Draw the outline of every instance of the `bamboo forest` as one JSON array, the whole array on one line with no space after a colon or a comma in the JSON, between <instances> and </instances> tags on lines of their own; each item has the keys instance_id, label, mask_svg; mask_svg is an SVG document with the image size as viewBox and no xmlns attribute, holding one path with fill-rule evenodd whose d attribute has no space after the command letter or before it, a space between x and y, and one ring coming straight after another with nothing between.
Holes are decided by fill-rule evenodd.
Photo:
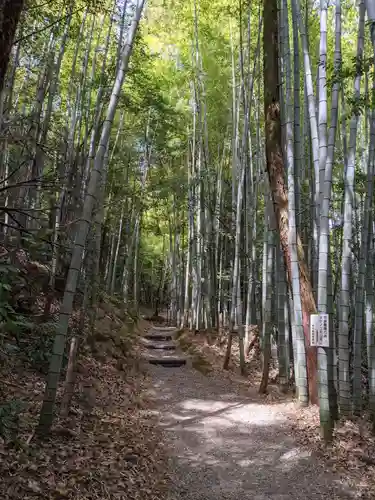
<instances>
[{"instance_id":1,"label":"bamboo forest","mask_svg":"<svg viewBox=\"0 0 375 500\"><path fill-rule=\"evenodd\" d=\"M0 0L0 497L5 500L266 500L375 499L375 0Z\"/></svg>"}]
</instances>

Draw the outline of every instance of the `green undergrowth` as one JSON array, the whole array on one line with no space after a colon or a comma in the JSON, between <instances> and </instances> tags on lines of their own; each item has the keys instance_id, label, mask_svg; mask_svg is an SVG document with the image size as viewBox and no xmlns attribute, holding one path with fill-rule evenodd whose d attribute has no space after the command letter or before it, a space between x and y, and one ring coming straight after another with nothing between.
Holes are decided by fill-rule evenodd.
<instances>
[{"instance_id":1,"label":"green undergrowth","mask_svg":"<svg viewBox=\"0 0 375 500\"><path fill-rule=\"evenodd\" d=\"M209 374L213 368L211 364L200 351L199 348L192 343L189 331L181 330L176 333L176 339L179 345L184 352L191 356L192 362L192 367L198 371L205 375Z\"/></svg>"}]
</instances>

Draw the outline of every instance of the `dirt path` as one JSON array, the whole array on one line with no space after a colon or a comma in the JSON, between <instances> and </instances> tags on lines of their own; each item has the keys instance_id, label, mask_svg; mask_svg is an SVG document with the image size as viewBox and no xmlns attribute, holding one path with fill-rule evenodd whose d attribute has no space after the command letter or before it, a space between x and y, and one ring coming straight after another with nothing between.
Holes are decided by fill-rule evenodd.
<instances>
[{"instance_id":1,"label":"dirt path","mask_svg":"<svg viewBox=\"0 0 375 500\"><path fill-rule=\"evenodd\" d=\"M155 366L150 368L153 388L151 392L160 416L160 424L165 432L170 451L170 465L173 483L167 500L312 500L351 499L355 496L349 492L335 475L326 469L306 450L298 448L293 438L288 415L283 404L264 404L255 391L245 397L240 395L233 384L229 380L204 375L192 368L166 368Z\"/></svg>"}]
</instances>

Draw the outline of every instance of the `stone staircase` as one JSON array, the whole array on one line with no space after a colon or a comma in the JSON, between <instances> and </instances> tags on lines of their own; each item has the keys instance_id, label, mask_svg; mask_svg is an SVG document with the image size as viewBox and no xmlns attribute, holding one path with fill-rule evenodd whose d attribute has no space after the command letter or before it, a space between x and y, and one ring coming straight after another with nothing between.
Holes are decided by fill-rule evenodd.
<instances>
[{"instance_id":1,"label":"stone staircase","mask_svg":"<svg viewBox=\"0 0 375 500\"><path fill-rule=\"evenodd\" d=\"M189 359L184 353L179 350L175 338L178 329L174 327L158 327L152 326L144 335L141 339L142 347L142 358L150 364L159 365L166 367L179 367L187 364Z\"/></svg>"}]
</instances>

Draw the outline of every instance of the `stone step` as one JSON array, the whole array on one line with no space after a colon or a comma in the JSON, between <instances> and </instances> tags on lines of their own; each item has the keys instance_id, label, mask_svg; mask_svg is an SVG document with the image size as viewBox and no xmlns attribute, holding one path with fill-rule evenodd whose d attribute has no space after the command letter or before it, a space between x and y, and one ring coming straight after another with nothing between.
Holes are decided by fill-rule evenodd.
<instances>
[{"instance_id":1,"label":"stone step","mask_svg":"<svg viewBox=\"0 0 375 500\"><path fill-rule=\"evenodd\" d=\"M144 346L150 349L153 349L158 350L156 349L165 350L175 350L176 346L174 342L172 341L163 341L152 339L154 340L150 340L146 338L142 338L141 341Z\"/></svg>"},{"instance_id":2,"label":"stone step","mask_svg":"<svg viewBox=\"0 0 375 500\"><path fill-rule=\"evenodd\" d=\"M162 331L177 331L178 329L177 327L173 326L154 326L153 324L152 328L153 330Z\"/></svg>"},{"instance_id":3,"label":"stone step","mask_svg":"<svg viewBox=\"0 0 375 500\"><path fill-rule=\"evenodd\" d=\"M187 362L187 357L181 354L160 353L144 352L141 357L146 361L147 361L151 364L160 365L166 367L177 367L185 365Z\"/></svg>"},{"instance_id":4,"label":"stone step","mask_svg":"<svg viewBox=\"0 0 375 500\"><path fill-rule=\"evenodd\" d=\"M152 326L149 331L154 333L161 334L170 334L174 335L177 334L178 330L178 328L174 327L160 327Z\"/></svg>"},{"instance_id":5,"label":"stone step","mask_svg":"<svg viewBox=\"0 0 375 500\"><path fill-rule=\"evenodd\" d=\"M152 330L149 330L144 336L145 339L153 341L170 341L173 339L174 335L173 333L164 332L160 332Z\"/></svg>"}]
</instances>

